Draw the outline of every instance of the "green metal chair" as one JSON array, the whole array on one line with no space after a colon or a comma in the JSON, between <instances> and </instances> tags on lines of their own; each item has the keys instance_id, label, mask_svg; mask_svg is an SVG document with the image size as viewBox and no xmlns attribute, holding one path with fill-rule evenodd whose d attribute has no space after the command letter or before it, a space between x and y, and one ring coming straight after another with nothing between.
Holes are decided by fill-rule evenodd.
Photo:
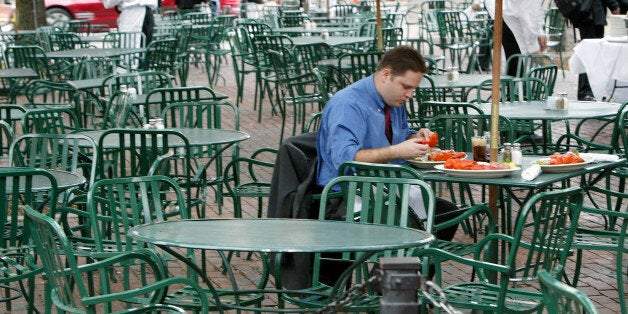
<instances>
[{"instance_id":1,"label":"green metal chair","mask_svg":"<svg viewBox=\"0 0 628 314\"><path fill-rule=\"evenodd\" d=\"M583 313L594 314L598 313L592 301L588 298L586 294L579 290L566 284L561 282L552 276L545 270L540 270L537 275L538 275L544 302L546 308L549 313L555 313L559 314L568 313Z\"/></svg>"},{"instance_id":2,"label":"green metal chair","mask_svg":"<svg viewBox=\"0 0 628 314\"><path fill-rule=\"evenodd\" d=\"M554 94L554 89L556 81L557 75L557 65L549 65L547 66L536 67L529 70L525 76L525 77L538 79L544 83L547 89L545 96L549 96ZM535 100L545 100L542 98L536 98Z\"/></svg>"},{"instance_id":3,"label":"green metal chair","mask_svg":"<svg viewBox=\"0 0 628 314\"><path fill-rule=\"evenodd\" d=\"M171 87L157 88L147 93L144 109L145 115L142 119L147 119L160 116L162 111L170 104L178 102L199 102L216 100L216 96L213 90L205 86L187 86L185 87Z\"/></svg>"},{"instance_id":4,"label":"green metal chair","mask_svg":"<svg viewBox=\"0 0 628 314\"><path fill-rule=\"evenodd\" d=\"M461 11L451 10L440 10L436 12L438 28L438 32L440 40L436 45L443 49L449 62L448 65L456 67L460 70L462 70L465 61L471 57L471 52L473 44L471 36L466 23L463 23L461 16L465 14Z\"/></svg>"},{"instance_id":5,"label":"green metal chair","mask_svg":"<svg viewBox=\"0 0 628 314\"><path fill-rule=\"evenodd\" d=\"M625 144L622 143L622 134L621 130L622 114L626 117L624 113L628 107L628 102L624 102L618 110L617 114L611 118L600 118L582 119L576 126L573 132L568 132L562 135L556 140L554 150L559 152L566 151L570 151L575 149L581 152L595 152L625 154ZM609 139L605 139L605 135L609 128L612 127L612 132ZM595 126L595 131L591 133L585 131L592 126Z\"/></svg>"},{"instance_id":6,"label":"green metal chair","mask_svg":"<svg viewBox=\"0 0 628 314\"><path fill-rule=\"evenodd\" d=\"M225 181L225 186L229 195L233 198L234 208L234 218L242 218L242 198L247 197L257 198L257 217L261 219L263 212L263 198L269 197L271 183L270 180L277 156L278 150L273 148L263 148L257 150L249 157L241 157L234 159L227 164L224 171L224 176L231 179Z\"/></svg>"},{"instance_id":7,"label":"green metal chair","mask_svg":"<svg viewBox=\"0 0 628 314\"><path fill-rule=\"evenodd\" d=\"M409 199L410 189L413 185L421 190L427 213L434 213L435 198L431 187L424 181L412 178L397 178L353 176L340 176L329 182L324 189L321 195L321 205L319 211L319 220L327 219L327 202L330 196L337 194L334 189L341 188L346 206L346 214L345 221L357 223L373 223L404 227L408 226L408 218L410 214ZM315 253L312 265L312 276L310 288L298 290L299 294L293 294L288 291L282 295L284 301L302 308L317 309L321 308L343 296L344 292L348 290L350 285L362 284L370 278L368 264L360 254L343 253L338 259L352 264L352 279L346 276L339 278L335 285L331 285L321 282L320 273L321 253ZM365 293L360 294L356 291L348 291L352 297L352 303L341 308L341 312L367 312L378 311L381 296L376 294L371 287L367 287ZM411 248L409 251L400 250L381 252L368 261L374 262L379 257L404 256L413 252ZM432 216L427 218L427 229L431 229ZM281 290L283 283L276 277L276 286ZM355 202L357 198L361 198L360 206ZM359 221L357 218L355 212L359 212Z\"/></svg>"},{"instance_id":8,"label":"green metal chair","mask_svg":"<svg viewBox=\"0 0 628 314\"><path fill-rule=\"evenodd\" d=\"M67 205L75 197L86 194L88 188L95 180L97 159L96 158L96 143L89 137L77 134L44 134L25 134L15 139L11 145L9 152L8 165L15 167L24 167L60 170L82 175L87 180L85 185L64 191L58 195L59 200L62 204Z\"/></svg>"},{"instance_id":9,"label":"green metal chair","mask_svg":"<svg viewBox=\"0 0 628 314\"><path fill-rule=\"evenodd\" d=\"M4 290L3 295L7 310L12 311L12 301L22 296L26 299L28 313L33 313L37 311L34 301L35 289L35 276L42 273L43 269L38 265L34 255L33 248L30 244L30 235L21 216L23 207L30 206L37 208L46 208L54 213L57 202L57 183L54 177L45 170L29 168L7 169L0 168L0 194L4 198L0 205L0 222L3 227L3 235L0 244L0 261L3 266L0 270L0 290ZM36 191L32 188L36 181L50 188ZM11 286L12 283L19 283L19 289Z\"/></svg>"},{"instance_id":10,"label":"green metal chair","mask_svg":"<svg viewBox=\"0 0 628 314\"><path fill-rule=\"evenodd\" d=\"M138 60L139 64L137 68L141 71L151 71L164 72L169 74L173 77L175 77L177 73L177 47L179 43L177 39L173 38L167 38L165 39L155 40L148 45L143 55L143 57Z\"/></svg>"},{"instance_id":11,"label":"green metal chair","mask_svg":"<svg viewBox=\"0 0 628 314\"><path fill-rule=\"evenodd\" d=\"M121 32L117 31L107 33L103 39L102 44L104 48L125 48L146 47L146 37L141 31L135 32ZM140 56L139 54L135 54L131 55L126 55L120 58L116 58L115 60L118 66L129 71L137 67L138 65L136 61Z\"/></svg>"},{"instance_id":12,"label":"green metal chair","mask_svg":"<svg viewBox=\"0 0 628 314\"><path fill-rule=\"evenodd\" d=\"M48 278L46 295L47 299L55 304L59 309L76 313L91 313L104 312L108 313L112 312L111 304L117 302L127 305L132 304L141 308L137 310L123 310L118 313L141 313L147 310L146 305L151 306L162 302L169 287L175 285L185 284L189 289L197 291L198 312L207 313L209 308L209 301L199 284L189 279L180 277L168 277L159 256L150 250L137 250L133 252L116 252L111 254L109 258L86 264L79 265L76 260L72 246L58 224L53 219L34 210L28 206L24 206L24 210L27 216L34 242ZM153 282L141 285L136 284L133 288L122 291L112 291L109 285L111 268L127 265L133 261L142 263L145 267L150 269L154 278ZM84 280L84 274L91 276L98 276L102 283L100 287L104 290L89 291L88 286ZM217 298L215 294L212 301L216 302ZM131 278L125 278L127 282Z\"/></svg>"},{"instance_id":13,"label":"green metal chair","mask_svg":"<svg viewBox=\"0 0 628 314\"><path fill-rule=\"evenodd\" d=\"M473 253L476 248L479 234L490 234L495 232L495 219L487 206L483 204L477 205L462 207L459 211L459 215L446 221L436 222L426 220L437 218L436 213L427 213L426 217L420 217L415 211L411 211L411 222L408 226L416 228L420 228L430 233L435 234L440 230L453 226L460 223L467 234L473 239L473 243L467 243L441 240L437 239L430 244L431 247L439 248L461 256ZM411 178L423 180L422 176L413 168L407 165L385 164L380 164L349 161L342 164L339 169L338 175L348 175L352 174L357 176ZM447 216L452 215L455 213L447 213Z\"/></svg>"},{"instance_id":14,"label":"green metal chair","mask_svg":"<svg viewBox=\"0 0 628 314\"><path fill-rule=\"evenodd\" d=\"M118 178L98 181L89 192L88 210L93 232L91 235L95 241L95 250L105 256L114 252L129 252L146 247L146 244L135 241L127 236L130 228L147 223L156 223L170 220L189 219L190 214L183 194L174 180L164 176L142 176L144 177ZM190 310L199 311L199 306L197 301L200 291L186 287L169 291L163 302ZM230 290L216 290L212 284L203 280L204 284L201 291L209 297L212 312L219 309L219 304L234 303L233 295L229 294ZM199 260L195 255L194 249L181 250L179 258L189 259L199 269L194 269L190 267L186 268L187 277L198 283L200 274L196 271L208 272L204 253ZM259 304L263 298L262 294L240 294L238 301L242 304ZM233 274L229 274L229 282L234 290L238 290L239 285ZM266 284L265 279L267 275L262 274L260 289ZM164 253L162 259L167 260L172 258L169 254ZM221 258L226 254L220 252Z\"/></svg>"},{"instance_id":15,"label":"green metal chair","mask_svg":"<svg viewBox=\"0 0 628 314\"><path fill-rule=\"evenodd\" d=\"M25 134L31 133L48 134L62 134L73 133L81 130L80 123L74 111L68 108L51 108L47 109L36 109L27 111L22 118L22 133Z\"/></svg>"},{"instance_id":16,"label":"green metal chair","mask_svg":"<svg viewBox=\"0 0 628 314\"><path fill-rule=\"evenodd\" d=\"M303 134L312 132L316 132L319 130L321 118L322 118L322 112L317 112L312 114L304 124L301 133Z\"/></svg>"},{"instance_id":17,"label":"green metal chair","mask_svg":"<svg viewBox=\"0 0 628 314\"><path fill-rule=\"evenodd\" d=\"M120 91L116 91L111 97L104 108L101 121L97 120L93 122L95 127L99 129L121 128L130 127L142 127L145 121L149 121L141 116L133 102L132 96L126 92Z\"/></svg>"},{"instance_id":18,"label":"green metal chair","mask_svg":"<svg viewBox=\"0 0 628 314\"><path fill-rule=\"evenodd\" d=\"M473 258L465 258L434 248L427 248L417 252L418 256L428 257L436 264L436 283L442 282L442 265L438 261L449 260L473 267L480 278L476 281L454 283L443 287L441 293L430 293L430 297L438 302L443 301L446 296L447 303L455 308L502 313L529 313L542 310L544 304L542 294L537 290L526 288L526 284L538 283L538 272L543 269L557 278L563 275L583 201L583 194L580 188L567 189L535 194L521 209L512 235L496 233L488 235L480 241ZM490 279L492 272L497 274L496 283L491 283ZM524 259L517 258L525 255ZM500 256L495 255L500 251Z\"/></svg>"},{"instance_id":19,"label":"green metal chair","mask_svg":"<svg viewBox=\"0 0 628 314\"><path fill-rule=\"evenodd\" d=\"M587 218L582 220L574 236L572 248L577 251L575 271L572 283L577 286L580 274L580 267L583 262L583 250L612 252L616 255L615 268L620 307L623 313L628 313L628 307L625 296L625 288L624 275L626 267L624 263L625 254L628 250L628 242L626 238L628 231L628 191L626 185L628 178L628 163L605 175L604 179L598 184L584 188L589 200L582 208L582 212L586 214ZM628 141L628 111L624 111L617 116L618 121L614 124L622 144L616 144L617 153L625 158ZM591 223L598 220L600 223Z\"/></svg>"},{"instance_id":20,"label":"green metal chair","mask_svg":"<svg viewBox=\"0 0 628 314\"><path fill-rule=\"evenodd\" d=\"M168 73L156 71L142 71L138 72L114 74L105 78L100 88L99 95L107 101L115 92L120 90L122 86L126 86L128 88L135 88L138 94L147 94L154 89L172 87L174 77L168 74Z\"/></svg>"},{"instance_id":21,"label":"green metal chair","mask_svg":"<svg viewBox=\"0 0 628 314\"><path fill-rule=\"evenodd\" d=\"M83 34L88 36L91 32L91 23L87 20L71 20L66 22L66 31L70 32Z\"/></svg>"},{"instance_id":22,"label":"green metal chair","mask_svg":"<svg viewBox=\"0 0 628 314\"><path fill-rule=\"evenodd\" d=\"M565 75L563 60L563 56L562 53L564 48L563 45L563 40L566 23L566 20L563 16L559 11L557 7L553 6L546 10L545 17L545 21L544 28L546 33L547 39L547 44L548 48L556 49L559 55L560 63L562 71L563 77L564 79Z\"/></svg>"},{"instance_id":23,"label":"green metal chair","mask_svg":"<svg viewBox=\"0 0 628 314\"><path fill-rule=\"evenodd\" d=\"M244 27L232 27L225 30L226 36L228 39L230 45L233 69L236 81L237 91L236 103L238 106L243 99L244 83L244 78L247 74L256 73L253 60L254 56L252 50L250 40L247 35ZM255 95L255 99L257 99L257 89Z\"/></svg>"},{"instance_id":24,"label":"green metal chair","mask_svg":"<svg viewBox=\"0 0 628 314\"><path fill-rule=\"evenodd\" d=\"M269 51L268 53L273 65L277 79L278 90L280 94L279 102L280 110L282 117L282 124L280 138L280 143L283 139L287 115L287 107L293 107L293 112L292 135L295 135L297 128L297 123L305 123L305 114L308 104L315 105L318 111L322 110L323 103L323 99L316 87L317 79L313 73L298 74L290 70L294 68L293 59L289 51L278 52L276 51Z\"/></svg>"},{"instance_id":25,"label":"green metal chair","mask_svg":"<svg viewBox=\"0 0 628 314\"><path fill-rule=\"evenodd\" d=\"M0 120L0 160L2 164L6 164L7 159L10 146L15 136L14 131L10 124L3 120Z\"/></svg>"},{"instance_id":26,"label":"green metal chair","mask_svg":"<svg viewBox=\"0 0 628 314\"><path fill-rule=\"evenodd\" d=\"M166 126L170 128L212 128L217 129L226 128L240 130L240 118L238 108L227 101L201 101L199 102L183 102L171 103L162 110L161 115ZM215 190L219 213L222 213L223 193L223 183L231 178L225 177L223 165L224 151L229 147L222 145L213 145L208 147L195 147L191 149L190 156L193 166L195 175L193 180L188 180L189 188L195 187L199 191L197 208L199 217L205 217L206 202L206 191L209 186ZM237 158L239 154L239 147L236 143L231 150L231 158ZM210 165L214 170L212 178L207 172Z\"/></svg>"},{"instance_id":27,"label":"green metal chair","mask_svg":"<svg viewBox=\"0 0 628 314\"><path fill-rule=\"evenodd\" d=\"M343 69L342 64L345 63L349 63L350 65L348 74L346 74L349 82L352 83L357 81L374 73L384 52L378 51L370 51L368 52L360 52L354 53L344 54L339 57L338 64L338 69Z\"/></svg>"},{"instance_id":28,"label":"green metal chair","mask_svg":"<svg viewBox=\"0 0 628 314\"><path fill-rule=\"evenodd\" d=\"M513 67L517 70L512 70L516 77L525 77L532 69L545 66L556 65L553 57L547 54L513 54L507 59L505 73L509 73Z\"/></svg>"},{"instance_id":29,"label":"green metal chair","mask_svg":"<svg viewBox=\"0 0 628 314\"><path fill-rule=\"evenodd\" d=\"M50 40L52 52L53 51L72 50L82 48L88 48L89 46L88 44L84 43L81 39L78 34L69 32L58 32L51 34Z\"/></svg>"}]
</instances>

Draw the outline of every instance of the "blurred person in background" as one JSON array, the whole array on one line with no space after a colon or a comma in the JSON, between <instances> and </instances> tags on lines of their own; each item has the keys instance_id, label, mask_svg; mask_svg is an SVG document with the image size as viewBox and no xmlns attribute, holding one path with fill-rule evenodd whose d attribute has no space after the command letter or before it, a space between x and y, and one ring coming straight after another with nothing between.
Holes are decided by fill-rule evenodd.
<instances>
[{"instance_id":1,"label":"blurred person in background","mask_svg":"<svg viewBox=\"0 0 628 314\"><path fill-rule=\"evenodd\" d=\"M607 8L614 14L620 14L620 4L615 0L593 0L589 13L585 16L570 20L576 29L578 28L581 39L598 38L604 38L604 28L606 24ZM587 101L596 101L590 86L587 74L583 73L578 76L578 93L577 91L578 100Z\"/></svg>"},{"instance_id":2,"label":"blurred person in background","mask_svg":"<svg viewBox=\"0 0 628 314\"><path fill-rule=\"evenodd\" d=\"M118 31L123 32L136 32L141 31L145 36L146 41L145 43L147 47L152 42L154 27L154 11L158 5L158 0L101 0L106 9L114 7L121 13L118 19ZM138 49L140 45L138 41L137 45Z\"/></svg>"},{"instance_id":3,"label":"blurred person in background","mask_svg":"<svg viewBox=\"0 0 628 314\"><path fill-rule=\"evenodd\" d=\"M502 45L504 53L504 59L507 60L511 55L518 54L523 54L542 53L547 47L547 40L544 29L545 13L543 6L543 0L504 0L502 7L503 26ZM495 18L495 0L485 0L485 5L487 10L493 19ZM508 66L509 72L507 75L516 76L516 65ZM501 66L506 66L503 62Z\"/></svg>"}]
</instances>

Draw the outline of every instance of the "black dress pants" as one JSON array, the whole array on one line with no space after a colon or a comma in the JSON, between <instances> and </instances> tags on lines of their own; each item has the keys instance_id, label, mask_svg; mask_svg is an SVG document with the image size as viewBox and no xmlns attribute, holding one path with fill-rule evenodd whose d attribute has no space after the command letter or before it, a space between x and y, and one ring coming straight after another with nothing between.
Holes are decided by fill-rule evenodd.
<instances>
[{"instance_id":1,"label":"black dress pants","mask_svg":"<svg viewBox=\"0 0 628 314\"><path fill-rule=\"evenodd\" d=\"M142 27L142 34L143 32L146 38L146 46L147 46L152 42L154 29L154 15L152 9L148 7L146 7L146 11L144 21Z\"/></svg>"}]
</instances>

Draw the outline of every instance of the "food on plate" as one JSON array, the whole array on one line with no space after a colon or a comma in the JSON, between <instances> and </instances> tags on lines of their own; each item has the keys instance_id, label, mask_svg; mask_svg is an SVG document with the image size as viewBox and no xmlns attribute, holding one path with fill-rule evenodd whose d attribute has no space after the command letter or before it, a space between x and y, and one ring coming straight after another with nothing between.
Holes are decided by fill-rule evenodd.
<instances>
[{"instance_id":1,"label":"food on plate","mask_svg":"<svg viewBox=\"0 0 628 314\"><path fill-rule=\"evenodd\" d=\"M555 153L549 156L549 161L547 162L543 160L537 162L538 164L543 165L556 165L571 164L582 163L586 161L578 154L573 152L567 152L562 154L560 153Z\"/></svg>"},{"instance_id":2,"label":"food on plate","mask_svg":"<svg viewBox=\"0 0 628 314\"><path fill-rule=\"evenodd\" d=\"M431 161L445 161L449 159L463 159L467 157L466 153L462 152L456 152L453 150L441 150L439 151L433 151L428 154L428 160Z\"/></svg>"},{"instance_id":3,"label":"food on plate","mask_svg":"<svg viewBox=\"0 0 628 314\"><path fill-rule=\"evenodd\" d=\"M448 159L444 164L444 168L448 169L461 170L499 170L510 169L513 167L507 163L501 163L493 162L489 163L479 162L471 160L461 159Z\"/></svg>"},{"instance_id":4,"label":"food on plate","mask_svg":"<svg viewBox=\"0 0 628 314\"><path fill-rule=\"evenodd\" d=\"M430 147L436 147L438 144L439 137L437 133L432 133L427 140L423 140L418 143L422 144L426 144Z\"/></svg>"}]
</instances>

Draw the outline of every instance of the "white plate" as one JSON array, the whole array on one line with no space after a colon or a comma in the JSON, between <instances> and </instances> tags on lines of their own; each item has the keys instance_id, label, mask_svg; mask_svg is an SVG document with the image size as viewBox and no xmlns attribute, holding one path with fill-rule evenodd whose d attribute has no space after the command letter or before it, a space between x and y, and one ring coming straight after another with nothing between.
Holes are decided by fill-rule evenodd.
<instances>
[{"instance_id":1,"label":"white plate","mask_svg":"<svg viewBox=\"0 0 628 314\"><path fill-rule=\"evenodd\" d=\"M594 161L594 158L587 156L581 156L585 161L581 163L571 164L567 164L553 165L541 164L544 163L549 163L551 158L542 158L531 163L535 164L539 164L543 172L552 173L561 173L573 171L578 170L584 168L588 164Z\"/></svg>"},{"instance_id":2,"label":"white plate","mask_svg":"<svg viewBox=\"0 0 628 314\"><path fill-rule=\"evenodd\" d=\"M465 170L447 169L442 165L435 165L434 168L442 171L446 174L452 176L458 177L477 178L497 178L509 176L514 172L519 170L522 168L517 167L510 169L484 170Z\"/></svg>"},{"instance_id":3,"label":"white plate","mask_svg":"<svg viewBox=\"0 0 628 314\"><path fill-rule=\"evenodd\" d=\"M415 159L409 159L408 162L418 168L423 169L430 169L434 167L436 165L443 164L446 162L444 161L423 161ZM467 156L465 152L465 156L458 159L465 159L468 157Z\"/></svg>"},{"instance_id":4,"label":"white plate","mask_svg":"<svg viewBox=\"0 0 628 314\"><path fill-rule=\"evenodd\" d=\"M619 37L605 37L604 39L609 42L613 42L624 43L628 42L628 36L623 36Z\"/></svg>"}]
</instances>

